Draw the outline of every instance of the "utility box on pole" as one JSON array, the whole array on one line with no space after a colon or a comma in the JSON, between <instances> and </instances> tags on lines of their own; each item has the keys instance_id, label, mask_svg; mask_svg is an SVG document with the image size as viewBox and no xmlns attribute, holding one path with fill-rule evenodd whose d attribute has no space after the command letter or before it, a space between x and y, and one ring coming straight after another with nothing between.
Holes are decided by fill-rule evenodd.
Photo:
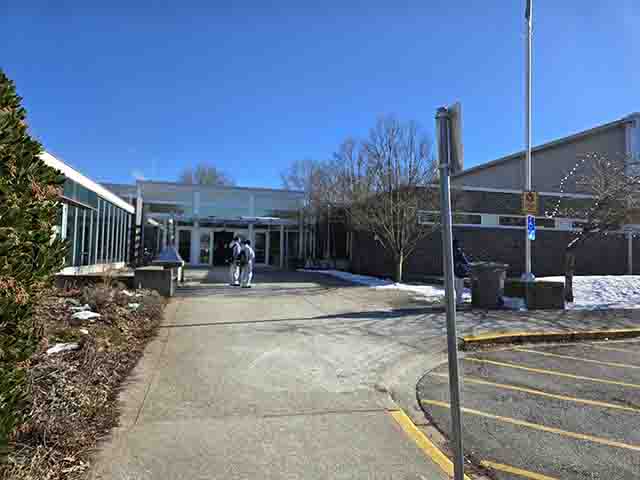
<instances>
[{"instance_id":1,"label":"utility box on pole","mask_svg":"<svg viewBox=\"0 0 640 480\"><path fill-rule=\"evenodd\" d=\"M453 175L460 173L464 168L464 154L462 138L462 108L460 102L457 102L447 108L449 116L450 146L450 159L449 163L450 167L450 174Z\"/></svg>"}]
</instances>

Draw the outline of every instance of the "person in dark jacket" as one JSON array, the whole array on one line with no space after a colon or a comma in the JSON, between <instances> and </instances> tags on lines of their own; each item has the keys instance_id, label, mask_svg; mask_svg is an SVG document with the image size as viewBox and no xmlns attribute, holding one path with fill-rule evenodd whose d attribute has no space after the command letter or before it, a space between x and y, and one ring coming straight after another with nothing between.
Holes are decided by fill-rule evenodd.
<instances>
[{"instance_id":1,"label":"person in dark jacket","mask_svg":"<svg viewBox=\"0 0 640 480\"><path fill-rule=\"evenodd\" d=\"M470 263L461 246L459 240L454 239L452 244L453 248L454 271L456 298L456 304L460 305L463 303L464 279L469 276L470 268Z\"/></svg>"}]
</instances>

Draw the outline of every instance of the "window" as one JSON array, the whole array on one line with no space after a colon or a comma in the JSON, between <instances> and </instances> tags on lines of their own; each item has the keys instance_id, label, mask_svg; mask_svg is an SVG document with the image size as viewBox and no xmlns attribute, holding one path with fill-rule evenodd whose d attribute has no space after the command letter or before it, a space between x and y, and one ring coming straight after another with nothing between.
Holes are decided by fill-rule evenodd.
<instances>
[{"instance_id":1,"label":"window","mask_svg":"<svg viewBox=\"0 0 640 480\"><path fill-rule=\"evenodd\" d=\"M500 216L499 220L499 224L502 226L509 226L524 227L525 225L525 218L523 217L507 216Z\"/></svg>"},{"instance_id":2,"label":"window","mask_svg":"<svg viewBox=\"0 0 640 480\"><path fill-rule=\"evenodd\" d=\"M87 265L91 264L91 239L92 219L93 211L89 209L83 209L83 220L84 220L82 245L81 264L83 265Z\"/></svg>"},{"instance_id":3,"label":"window","mask_svg":"<svg viewBox=\"0 0 640 480\"><path fill-rule=\"evenodd\" d=\"M262 217L291 218L298 218L298 212L301 206L301 202L298 198L281 194L275 193L261 193L255 195L255 216Z\"/></svg>"},{"instance_id":4,"label":"window","mask_svg":"<svg viewBox=\"0 0 640 480\"><path fill-rule=\"evenodd\" d=\"M105 245L106 252L105 257L105 263L111 263L113 258L113 229L114 225L113 216L113 206L107 202L107 231Z\"/></svg>"},{"instance_id":5,"label":"window","mask_svg":"<svg viewBox=\"0 0 640 480\"><path fill-rule=\"evenodd\" d=\"M453 214L452 218L453 224L458 224L458 225L462 224L467 225L480 225L482 222L482 216L479 214Z\"/></svg>"},{"instance_id":6,"label":"window","mask_svg":"<svg viewBox=\"0 0 640 480\"><path fill-rule=\"evenodd\" d=\"M67 211L67 220L66 239L68 243L68 248L65 262L66 266L72 266L74 263L74 257L75 247L74 243L75 231L76 211L77 207L68 204Z\"/></svg>"},{"instance_id":7,"label":"window","mask_svg":"<svg viewBox=\"0 0 640 480\"><path fill-rule=\"evenodd\" d=\"M101 263L101 257L100 259L101 251L101 229L102 231L101 225L103 213L102 199L98 199L98 208L96 218L96 223L94 236L95 238L95 250L96 254L95 263Z\"/></svg>"},{"instance_id":8,"label":"window","mask_svg":"<svg viewBox=\"0 0 640 480\"><path fill-rule=\"evenodd\" d=\"M98 253L98 263L104 263L105 255L105 251L104 244L105 240L106 224L106 203L104 200L100 200L99 223Z\"/></svg>"},{"instance_id":9,"label":"window","mask_svg":"<svg viewBox=\"0 0 640 480\"><path fill-rule=\"evenodd\" d=\"M436 223L440 220L440 216L438 213L426 212L419 212L418 215L418 223L421 224L425 224Z\"/></svg>"},{"instance_id":10,"label":"window","mask_svg":"<svg viewBox=\"0 0 640 480\"><path fill-rule=\"evenodd\" d=\"M232 200L227 199L214 204L200 204L199 216L202 217L235 218L234 217L250 216L251 214L248 202L239 204L232 201Z\"/></svg>"},{"instance_id":11,"label":"window","mask_svg":"<svg viewBox=\"0 0 640 480\"><path fill-rule=\"evenodd\" d=\"M556 225L555 219L553 218L536 218L536 226L544 228L555 229Z\"/></svg>"},{"instance_id":12,"label":"window","mask_svg":"<svg viewBox=\"0 0 640 480\"><path fill-rule=\"evenodd\" d=\"M86 210L76 206L76 223L74 243L75 249L74 248L75 253L73 266L78 266L83 265L83 252L85 232L84 225L86 214Z\"/></svg>"},{"instance_id":13,"label":"window","mask_svg":"<svg viewBox=\"0 0 640 480\"><path fill-rule=\"evenodd\" d=\"M125 255L125 262L129 263L130 261L130 256L131 248L130 244L131 238L131 225L132 215L128 213L126 215L126 239L125 250L126 248Z\"/></svg>"},{"instance_id":14,"label":"window","mask_svg":"<svg viewBox=\"0 0 640 480\"><path fill-rule=\"evenodd\" d=\"M115 207L115 239L114 241L115 245L115 249L114 262L120 262L121 234L121 211L119 208Z\"/></svg>"},{"instance_id":15,"label":"window","mask_svg":"<svg viewBox=\"0 0 640 480\"><path fill-rule=\"evenodd\" d=\"M120 251L119 262L123 262L125 258L125 244L126 239L125 216L125 211L120 209Z\"/></svg>"},{"instance_id":16,"label":"window","mask_svg":"<svg viewBox=\"0 0 640 480\"><path fill-rule=\"evenodd\" d=\"M280 266L280 256L282 252L280 250L280 231L272 230L268 232L269 236L269 265Z\"/></svg>"},{"instance_id":17,"label":"window","mask_svg":"<svg viewBox=\"0 0 640 480\"><path fill-rule=\"evenodd\" d=\"M286 258L290 259L299 257L299 251L298 253L299 245L299 235L298 231L286 231L286 244L285 246L286 250L285 254Z\"/></svg>"},{"instance_id":18,"label":"window","mask_svg":"<svg viewBox=\"0 0 640 480\"><path fill-rule=\"evenodd\" d=\"M76 183L73 181L67 178L64 182L63 191L63 195L68 198L73 199L77 198L76 197Z\"/></svg>"},{"instance_id":19,"label":"window","mask_svg":"<svg viewBox=\"0 0 640 480\"><path fill-rule=\"evenodd\" d=\"M157 203L145 203L145 207L147 208L149 213L158 213L178 215L188 215L192 214L192 208L188 206L184 205L179 205L167 203Z\"/></svg>"}]
</instances>

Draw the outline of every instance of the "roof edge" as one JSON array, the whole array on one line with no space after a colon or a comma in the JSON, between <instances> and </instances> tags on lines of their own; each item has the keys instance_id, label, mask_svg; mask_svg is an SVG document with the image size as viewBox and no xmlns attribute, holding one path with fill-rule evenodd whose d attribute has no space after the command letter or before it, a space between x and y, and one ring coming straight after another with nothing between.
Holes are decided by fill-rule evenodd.
<instances>
[{"instance_id":1,"label":"roof edge","mask_svg":"<svg viewBox=\"0 0 640 480\"><path fill-rule=\"evenodd\" d=\"M253 191L264 192L290 193L303 195L305 191L299 190L293 190L258 187L215 185L187 184L178 182L162 181L156 180L136 180L136 185L140 184L142 185L147 184L180 186L187 187L208 188L212 189L229 190Z\"/></svg>"},{"instance_id":2,"label":"roof edge","mask_svg":"<svg viewBox=\"0 0 640 480\"><path fill-rule=\"evenodd\" d=\"M599 133L634 121L640 114L636 112L617 120L582 131L536 146L532 148L532 153L537 152L573 141L595 133ZM503 157L471 167L451 176L452 179L457 179L482 170L511 161L524 155L524 150L522 150Z\"/></svg>"},{"instance_id":3,"label":"roof edge","mask_svg":"<svg viewBox=\"0 0 640 480\"><path fill-rule=\"evenodd\" d=\"M77 169L46 151L43 151L39 156L47 165L61 172L66 177L71 180L92 191L101 197L129 213L134 213L134 207L126 202L113 192L85 175Z\"/></svg>"}]
</instances>

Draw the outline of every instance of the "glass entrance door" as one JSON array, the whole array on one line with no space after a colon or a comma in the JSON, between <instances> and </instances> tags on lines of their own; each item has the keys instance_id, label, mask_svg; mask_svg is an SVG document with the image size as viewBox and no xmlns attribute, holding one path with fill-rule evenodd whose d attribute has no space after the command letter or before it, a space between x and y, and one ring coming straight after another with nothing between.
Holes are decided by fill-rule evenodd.
<instances>
[{"instance_id":1,"label":"glass entrance door","mask_svg":"<svg viewBox=\"0 0 640 480\"><path fill-rule=\"evenodd\" d=\"M191 235L192 233L190 229L178 229L178 251L185 263L190 263L191 243Z\"/></svg>"},{"instance_id":2,"label":"glass entrance door","mask_svg":"<svg viewBox=\"0 0 640 480\"><path fill-rule=\"evenodd\" d=\"M222 266L227 265L227 261L231 256L231 250L229 246L232 241L234 235L233 232L224 230L218 230L214 232L213 243L213 266Z\"/></svg>"},{"instance_id":3,"label":"glass entrance door","mask_svg":"<svg viewBox=\"0 0 640 480\"><path fill-rule=\"evenodd\" d=\"M282 253L280 247L280 231L275 231L271 230L269 233L269 256L268 254L269 265L280 267L280 257Z\"/></svg>"},{"instance_id":4,"label":"glass entrance door","mask_svg":"<svg viewBox=\"0 0 640 480\"><path fill-rule=\"evenodd\" d=\"M199 255L199 260L198 260L200 264L210 265L212 262L212 254L213 240L212 236L213 232L205 230L200 230Z\"/></svg>"},{"instance_id":5,"label":"glass entrance door","mask_svg":"<svg viewBox=\"0 0 640 480\"><path fill-rule=\"evenodd\" d=\"M261 232L257 231L254 233L255 239L254 251L255 253L255 264L266 264L267 240L267 232Z\"/></svg>"}]
</instances>

